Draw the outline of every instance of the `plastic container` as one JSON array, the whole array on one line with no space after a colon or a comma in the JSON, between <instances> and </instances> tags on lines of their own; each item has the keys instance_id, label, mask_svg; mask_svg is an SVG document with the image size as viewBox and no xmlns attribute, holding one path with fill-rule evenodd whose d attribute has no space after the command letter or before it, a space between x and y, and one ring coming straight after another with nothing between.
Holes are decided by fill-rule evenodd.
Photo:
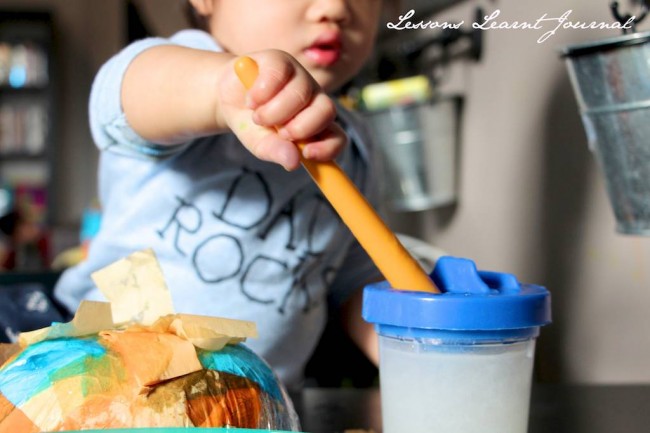
<instances>
[{"instance_id":1,"label":"plastic container","mask_svg":"<svg viewBox=\"0 0 650 433\"><path fill-rule=\"evenodd\" d=\"M535 343L540 326L550 323L550 295L544 287L520 284L513 275L493 272L479 272L472 261L446 256L439 259L431 276L443 293L438 294L392 290L386 282L367 286L364 291L363 318L374 324L379 335L380 355L380 380L383 433L435 433L439 432L470 433L525 433L527 429Z\"/></svg>"}]
</instances>

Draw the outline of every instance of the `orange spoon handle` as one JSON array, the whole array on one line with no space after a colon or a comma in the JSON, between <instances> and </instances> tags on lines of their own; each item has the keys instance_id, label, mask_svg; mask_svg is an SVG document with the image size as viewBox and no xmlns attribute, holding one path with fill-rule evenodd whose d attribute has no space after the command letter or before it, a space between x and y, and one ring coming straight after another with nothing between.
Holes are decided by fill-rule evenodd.
<instances>
[{"instance_id":1,"label":"orange spoon handle","mask_svg":"<svg viewBox=\"0 0 650 433\"><path fill-rule=\"evenodd\" d=\"M396 289L432 292L440 292L430 278L403 246L341 168L334 162L318 162L301 157L301 162L327 199L392 287ZM235 70L240 80L247 89L251 88L258 74L258 67L255 61L249 57L240 57L235 64Z\"/></svg>"}]
</instances>

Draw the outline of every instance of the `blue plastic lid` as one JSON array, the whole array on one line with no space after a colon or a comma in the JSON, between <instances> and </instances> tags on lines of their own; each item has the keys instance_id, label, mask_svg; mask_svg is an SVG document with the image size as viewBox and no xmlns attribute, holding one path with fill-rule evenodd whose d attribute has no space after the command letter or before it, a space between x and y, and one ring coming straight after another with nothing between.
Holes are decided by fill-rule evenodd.
<instances>
[{"instance_id":1,"label":"blue plastic lid","mask_svg":"<svg viewBox=\"0 0 650 433\"><path fill-rule=\"evenodd\" d=\"M418 330L457 331L479 334L486 332L498 336L500 331L513 331L504 333L525 337L537 334L539 327L551 322L550 294L544 287L519 283L514 275L494 272L478 271L473 261L449 256L439 258L431 275L432 279L442 293L418 292L392 289L386 281L366 286L364 293L362 317L368 322L376 324L380 333L397 336L418 335Z\"/></svg>"}]
</instances>

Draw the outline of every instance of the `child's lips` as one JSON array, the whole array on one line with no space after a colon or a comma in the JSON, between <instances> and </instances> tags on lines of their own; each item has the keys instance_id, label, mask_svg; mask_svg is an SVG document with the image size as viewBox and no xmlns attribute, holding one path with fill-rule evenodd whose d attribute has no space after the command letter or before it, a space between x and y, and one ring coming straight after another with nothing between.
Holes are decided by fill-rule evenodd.
<instances>
[{"instance_id":1,"label":"child's lips","mask_svg":"<svg viewBox=\"0 0 650 433\"><path fill-rule=\"evenodd\" d=\"M340 38L335 32L331 34L325 34L320 37L310 46L305 51L306 57L320 66L330 66L338 61L341 55L342 45Z\"/></svg>"},{"instance_id":2,"label":"child's lips","mask_svg":"<svg viewBox=\"0 0 650 433\"><path fill-rule=\"evenodd\" d=\"M332 47L311 47L305 50L305 55L311 60L320 65L325 66L329 66L337 62L340 57L340 49Z\"/></svg>"}]
</instances>

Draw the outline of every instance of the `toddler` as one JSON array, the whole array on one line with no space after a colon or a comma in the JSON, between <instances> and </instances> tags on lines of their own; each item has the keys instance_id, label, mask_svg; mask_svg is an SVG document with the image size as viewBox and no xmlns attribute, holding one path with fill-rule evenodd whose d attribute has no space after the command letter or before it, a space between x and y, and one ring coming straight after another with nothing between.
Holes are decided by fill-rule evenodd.
<instances>
[{"instance_id":1,"label":"toddler","mask_svg":"<svg viewBox=\"0 0 650 433\"><path fill-rule=\"evenodd\" d=\"M382 7L382 0L189 0L197 28L181 31L169 38L147 38L127 47L101 67L93 85L90 100L90 124L94 139L100 150L99 192L103 213L101 228L90 247L87 260L65 272L54 290L57 299L74 312L82 299L103 299L89 277L91 273L139 249L154 248L178 312L235 318L256 322L260 336L247 341L248 346L265 358L290 390L300 386L304 367L324 330L329 302L342 307L352 339L374 357L374 333L360 316L361 287L382 277L300 165L297 142L309 143L301 150L304 158L322 161L335 159L373 204L377 204L372 165L373 153L365 132L353 115L340 108L327 96L357 74L371 52ZM234 73L234 62L240 55L248 55L259 64L259 77L247 92Z\"/></svg>"}]
</instances>

